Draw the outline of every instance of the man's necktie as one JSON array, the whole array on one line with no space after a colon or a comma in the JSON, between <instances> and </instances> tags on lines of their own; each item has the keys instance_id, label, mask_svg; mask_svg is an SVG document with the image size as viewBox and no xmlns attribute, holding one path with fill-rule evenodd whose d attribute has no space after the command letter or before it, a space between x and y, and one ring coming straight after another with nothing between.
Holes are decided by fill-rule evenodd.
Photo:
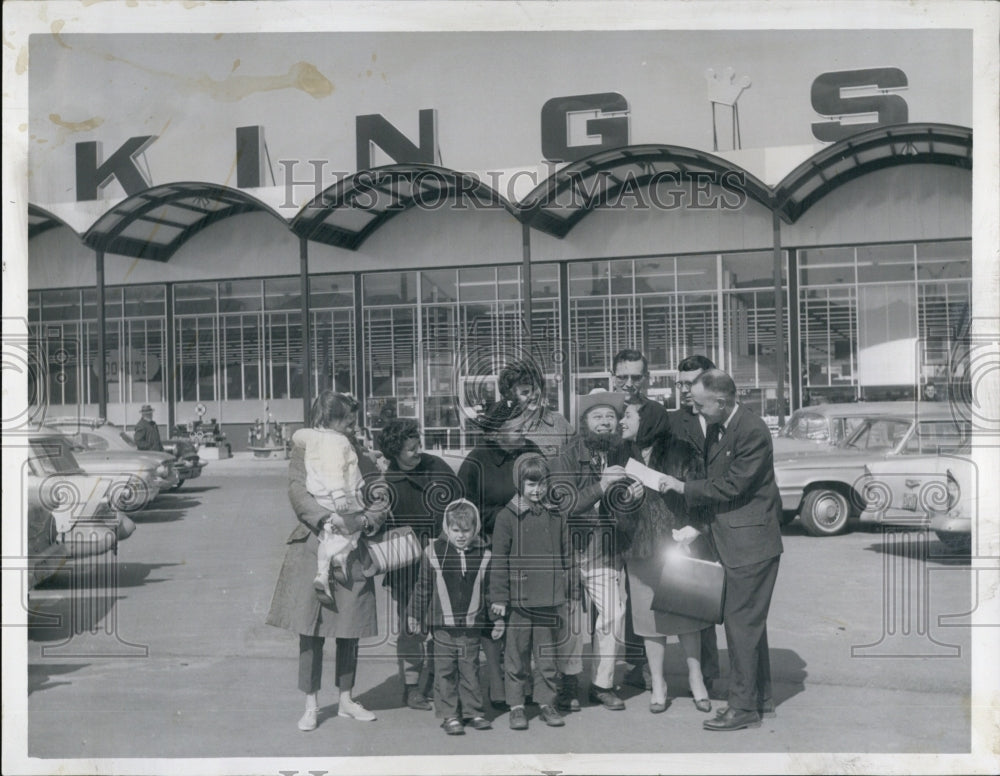
<instances>
[{"instance_id":1,"label":"man's necktie","mask_svg":"<svg viewBox=\"0 0 1000 776\"><path fill-rule=\"evenodd\" d=\"M711 449L719 440L721 436L722 428L721 424L715 423L710 423L706 429L706 438L704 450L704 458L706 465L709 459Z\"/></svg>"}]
</instances>

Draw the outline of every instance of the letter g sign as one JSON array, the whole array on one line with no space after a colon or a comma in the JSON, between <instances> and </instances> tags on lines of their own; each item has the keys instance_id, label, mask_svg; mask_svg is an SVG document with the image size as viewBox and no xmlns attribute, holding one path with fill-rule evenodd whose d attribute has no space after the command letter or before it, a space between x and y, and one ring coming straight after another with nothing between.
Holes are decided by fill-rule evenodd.
<instances>
[{"instance_id":1,"label":"letter g sign","mask_svg":"<svg viewBox=\"0 0 1000 776\"><path fill-rule=\"evenodd\" d=\"M572 162L600 151L629 145L629 131L628 102L623 95L614 92L594 94L557 97L546 101L541 112L541 141L543 158L553 162ZM584 118L585 134L588 138L599 137L599 142L571 144L571 122L576 114L591 114L610 113L619 115L590 118Z\"/></svg>"}]
</instances>

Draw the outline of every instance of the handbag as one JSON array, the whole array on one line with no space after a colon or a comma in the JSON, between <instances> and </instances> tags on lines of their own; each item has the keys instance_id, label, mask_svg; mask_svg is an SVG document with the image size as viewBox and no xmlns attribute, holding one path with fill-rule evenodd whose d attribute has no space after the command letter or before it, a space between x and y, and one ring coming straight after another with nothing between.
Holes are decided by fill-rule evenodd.
<instances>
[{"instance_id":1,"label":"handbag","mask_svg":"<svg viewBox=\"0 0 1000 776\"><path fill-rule=\"evenodd\" d=\"M371 577L400 569L417 561L421 553L421 544L412 528L408 526L404 526L387 530L375 537L361 537L358 546L364 576Z\"/></svg>"},{"instance_id":2,"label":"handbag","mask_svg":"<svg viewBox=\"0 0 1000 776\"><path fill-rule=\"evenodd\" d=\"M670 613L717 624L722 623L725 588L725 570L719 562L693 557L684 552L679 545L671 544L662 553L663 565L651 606L653 610Z\"/></svg>"}]
</instances>

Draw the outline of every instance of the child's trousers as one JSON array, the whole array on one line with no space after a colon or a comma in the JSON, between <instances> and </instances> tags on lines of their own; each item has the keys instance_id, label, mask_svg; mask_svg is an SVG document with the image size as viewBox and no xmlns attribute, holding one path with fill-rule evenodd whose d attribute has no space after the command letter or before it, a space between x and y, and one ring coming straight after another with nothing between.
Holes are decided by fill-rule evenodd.
<instances>
[{"instance_id":1,"label":"child's trousers","mask_svg":"<svg viewBox=\"0 0 1000 776\"><path fill-rule=\"evenodd\" d=\"M534 664L532 693L534 701L540 705L553 705L557 687L557 652L563 635L566 606L512 608L507 625L505 655L505 681L506 701L509 706L523 705L528 688L532 688L532 663Z\"/></svg>"},{"instance_id":2,"label":"child's trousers","mask_svg":"<svg viewBox=\"0 0 1000 776\"><path fill-rule=\"evenodd\" d=\"M453 717L468 718L485 715L479 678L480 628L438 627L433 629L434 701L436 717L445 719Z\"/></svg>"}]
</instances>

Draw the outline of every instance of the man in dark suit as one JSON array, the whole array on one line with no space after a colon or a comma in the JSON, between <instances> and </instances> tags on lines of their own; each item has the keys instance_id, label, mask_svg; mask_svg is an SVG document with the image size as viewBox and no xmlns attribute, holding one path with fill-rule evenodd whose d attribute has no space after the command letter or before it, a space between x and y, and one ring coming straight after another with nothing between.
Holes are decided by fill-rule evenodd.
<instances>
[{"instance_id":1,"label":"man in dark suit","mask_svg":"<svg viewBox=\"0 0 1000 776\"><path fill-rule=\"evenodd\" d=\"M684 483L666 475L660 488L681 493L690 507L711 507L713 514L709 526L726 575L726 594L723 614L729 652L731 673L728 706L702 725L706 730L733 730L759 726L761 714L773 707L766 620L783 547L780 532L781 501L774 477L771 435L764 421L736 402L736 387L731 377L720 370L708 369L695 380L691 389L693 407L706 420L706 479ZM691 526L673 532L677 542L691 542L699 532Z\"/></svg>"},{"instance_id":2,"label":"man in dark suit","mask_svg":"<svg viewBox=\"0 0 1000 776\"><path fill-rule=\"evenodd\" d=\"M141 418L135 425L133 436L137 449L145 451L163 451L163 448L157 424L153 420L154 409L147 404L142 406L140 410Z\"/></svg>"}]
</instances>

